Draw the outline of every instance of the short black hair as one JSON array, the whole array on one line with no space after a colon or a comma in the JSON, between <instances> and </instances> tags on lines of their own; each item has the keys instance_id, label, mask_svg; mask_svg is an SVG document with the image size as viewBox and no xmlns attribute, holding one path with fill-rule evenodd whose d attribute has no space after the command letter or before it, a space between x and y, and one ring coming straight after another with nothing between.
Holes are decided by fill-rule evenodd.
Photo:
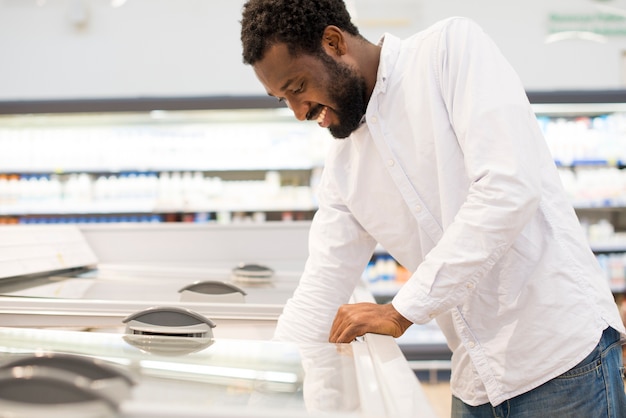
<instances>
[{"instance_id":1,"label":"short black hair","mask_svg":"<svg viewBox=\"0 0 626 418\"><path fill-rule=\"evenodd\" d=\"M285 43L292 55L296 56L303 53L317 54L322 51L321 39L326 26L333 25L354 36L360 36L358 29L352 22L343 0L248 0L243 7L241 26L241 39L243 47L243 62L252 65L263 58L268 48L277 43Z\"/></svg>"}]
</instances>

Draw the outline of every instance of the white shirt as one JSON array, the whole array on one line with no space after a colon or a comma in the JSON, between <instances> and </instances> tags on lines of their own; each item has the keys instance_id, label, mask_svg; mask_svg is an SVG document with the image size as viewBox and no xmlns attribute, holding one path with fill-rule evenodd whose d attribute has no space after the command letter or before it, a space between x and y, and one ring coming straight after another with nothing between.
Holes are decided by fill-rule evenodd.
<instances>
[{"instance_id":1,"label":"white shirt","mask_svg":"<svg viewBox=\"0 0 626 418\"><path fill-rule=\"evenodd\" d=\"M453 394L472 406L490 402L495 405L538 386L572 368L591 352L608 324L624 334L624 328L608 285L588 245L576 216L562 188L556 168L518 77L494 44L470 19L450 18L404 41L387 34L384 39L376 84L367 108L366 123L347 139L335 141L328 156L319 189L319 207L310 230L310 255L294 297L287 303L275 334L280 339L326 341L338 306L347 302L378 242L413 275L392 301L395 308L413 323L422 324L436 318L453 352L451 387Z\"/></svg>"}]
</instances>

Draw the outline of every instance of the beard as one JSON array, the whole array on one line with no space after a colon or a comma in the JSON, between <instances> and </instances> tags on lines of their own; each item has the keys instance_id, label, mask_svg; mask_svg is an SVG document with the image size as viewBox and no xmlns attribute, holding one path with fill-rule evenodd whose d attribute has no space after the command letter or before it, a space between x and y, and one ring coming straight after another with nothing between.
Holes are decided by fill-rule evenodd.
<instances>
[{"instance_id":1,"label":"beard","mask_svg":"<svg viewBox=\"0 0 626 418\"><path fill-rule=\"evenodd\" d=\"M328 79L333 81L327 86L330 99L335 104L335 112L339 120L338 124L328 126L328 128L332 136L338 139L342 139L347 137L360 126L362 118L365 114L368 102L367 91L365 80L362 76L358 75L355 70L345 64L339 63L334 60L322 51L320 57L327 71Z\"/></svg>"}]
</instances>

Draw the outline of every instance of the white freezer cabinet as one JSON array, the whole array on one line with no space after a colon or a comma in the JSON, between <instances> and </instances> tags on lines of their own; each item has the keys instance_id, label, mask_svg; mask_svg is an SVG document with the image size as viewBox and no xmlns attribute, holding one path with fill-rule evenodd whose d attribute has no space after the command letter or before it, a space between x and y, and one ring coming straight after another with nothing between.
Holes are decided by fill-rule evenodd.
<instances>
[{"instance_id":1,"label":"white freezer cabinet","mask_svg":"<svg viewBox=\"0 0 626 418\"><path fill-rule=\"evenodd\" d=\"M307 254L308 223L276 225L252 224L235 226L213 225L124 225L79 229L72 225L42 226L29 225L0 227L0 314L3 326L75 328L94 329L123 327L122 320L132 314L157 306L174 306L194 311L216 322L215 337L238 337L268 339L286 301L296 288ZM373 301L366 289L359 288L354 292L353 302ZM254 271L241 271L241 263Z\"/></svg>"},{"instance_id":2,"label":"white freezer cabinet","mask_svg":"<svg viewBox=\"0 0 626 418\"><path fill-rule=\"evenodd\" d=\"M75 418L246 417L289 418L308 417L435 417L417 381L392 338L378 335L367 335L360 341L338 345L326 343L300 345L259 340L202 338L191 345L186 337L173 337L18 328L0 328L0 417L23 418L52 417Z\"/></svg>"},{"instance_id":3,"label":"white freezer cabinet","mask_svg":"<svg viewBox=\"0 0 626 418\"><path fill-rule=\"evenodd\" d=\"M166 235L178 234L180 226L159 227L160 245L147 238L153 246L149 253L132 252L132 240L153 230L141 232L134 227L81 231L72 226L20 226L0 228L0 278L0 331L0 365L12 371L0 372L0 397L10 408L0 407L0 411L12 411L11 417L35 417L28 383L36 382L41 389L66 387L65 395L39 399L42 403L64 399L88 398L87 409L73 404L45 411L65 411L59 416L89 418L93 407L97 416L142 417L198 417L202 416L263 417L337 416L342 417L434 417L414 374L393 338L373 334L347 345L321 344L298 346L270 341L283 305L296 287L306 250L297 249L301 240L306 248L306 226L281 226L279 231L256 225L230 229L205 230L193 240L194 232L185 231L186 245L205 250L216 241L223 244L209 252L213 256L189 255L189 251L175 252L176 240ZM25 369L12 363L30 357L51 357L68 355L111 363L122 370L130 387L121 399L103 396L92 389L109 384L80 376L78 389L70 387L78 380L68 370L55 371L44 365ZM258 261L254 266L272 266L270 276L239 277L235 260ZM156 310L183 313L194 320L181 323L146 321ZM118 237L112 240L128 246L122 254L93 251L112 233ZM219 284L235 292L190 292L199 283L201 288ZM363 288L356 288L352 301L373 301L372 295ZM230 249L224 235L240 234L239 247ZM266 236L286 238L274 242ZM70 415L76 406L79 415ZM201 242L211 235L211 243ZM129 233L128 240L119 237ZM279 246L290 247L281 252Z\"/></svg>"},{"instance_id":4,"label":"white freezer cabinet","mask_svg":"<svg viewBox=\"0 0 626 418\"><path fill-rule=\"evenodd\" d=\"M264 225L251 225L233 229L218 225L190 229L183 226L153 226L144 230L137 227L104 228L92 233L81 231L75 226L6 226L0 228L0 314L4 326L104 328L119 327L127 316L155 306L175 306L194 311L228 327L217 327L216 337L228 337L227 330L236 329L239 337L269 338L282 307L297 285L301 269L295 250L301 241L306 242L306 226L268 227ZM290 240L272 244L270 237L284 237ZM282 251L281 246L290 246L289 251ZM143 245L132 240L143 239ZM121 249L122 255L113 254ZM141 253L148 246L150 251Z\"/></svg>"}]
</instances>

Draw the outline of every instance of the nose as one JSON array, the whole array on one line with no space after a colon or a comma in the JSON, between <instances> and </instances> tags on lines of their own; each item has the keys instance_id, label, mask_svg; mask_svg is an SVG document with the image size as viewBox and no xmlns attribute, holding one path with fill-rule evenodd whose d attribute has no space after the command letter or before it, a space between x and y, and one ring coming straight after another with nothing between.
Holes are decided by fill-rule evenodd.
<instances>
[{"instance_id":1,"label":"nose","mask_svg":"<svg viewBox=\"0 0 626 418\"><path fill-rule=\"evenodd\" d=\"M286 100L287 105L292 111L297 120L304 121L308 118L306 117L309 107L305 102L298 101L293 99L291 100Z\"/></svg>"}]
</instances>

